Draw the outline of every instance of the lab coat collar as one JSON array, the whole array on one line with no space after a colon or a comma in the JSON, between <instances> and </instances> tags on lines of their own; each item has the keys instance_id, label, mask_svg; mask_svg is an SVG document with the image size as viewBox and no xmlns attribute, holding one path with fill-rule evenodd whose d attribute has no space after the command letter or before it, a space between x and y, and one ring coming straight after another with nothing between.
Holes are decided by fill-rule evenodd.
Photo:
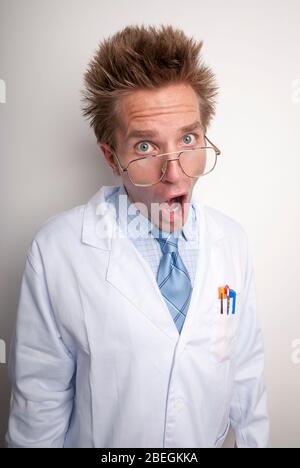
<instances>
[{"instance_id":1,"label":"lab coat collar","mask_svg":"<svg viewBox=\"0 0 300 468\"><path fill-rule=\"evenodd\" d=\"M85 206L83 215L82 234L81 239L83 243L103 250L111 250L111 241L116 228L115 218L116 214L111 204L107 203L106 199L120 188L117 186L103 186L88 202Z\"/></svg>"}]
</instances>

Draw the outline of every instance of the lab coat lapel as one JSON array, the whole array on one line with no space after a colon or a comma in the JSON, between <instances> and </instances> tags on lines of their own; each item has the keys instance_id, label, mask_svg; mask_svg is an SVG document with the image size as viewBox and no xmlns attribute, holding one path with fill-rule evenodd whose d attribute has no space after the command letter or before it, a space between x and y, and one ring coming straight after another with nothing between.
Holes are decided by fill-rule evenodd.
<instances>
[{"instance_id":1,"label":"lab coat lapel","mask_svg":"<svg viewBox=\"0 0 300 468\"><path fill-rule=\"evenodd\" d=\"M106 280L131 302L132 305L137 309L137 313L143 313L152 324L158 328L172 340L177 341L179 335L168 309L161 295L153 273L148 263L142 257L128 238L119 230L116 220L116 213L112 205L105 201L118 187L109 187L104 186L91 199L85 207L83 217L82 242L93 247L110 252L106 275Z\"/></svg>"},{"instance_id":2,"label":"lab coat lapel","mask_svg":"<svg viewBox=\"0 0 300 468\"><path fill-rule=\"evenodd\" d=\"M138 313L143 313L149 320L172 340L178 341L178 332L167 307L161 295L154 276L148 264L141 256L128 238L116 238L112 240L112 246L106 279L136 307Z\"/></svg>"}]
</instances>

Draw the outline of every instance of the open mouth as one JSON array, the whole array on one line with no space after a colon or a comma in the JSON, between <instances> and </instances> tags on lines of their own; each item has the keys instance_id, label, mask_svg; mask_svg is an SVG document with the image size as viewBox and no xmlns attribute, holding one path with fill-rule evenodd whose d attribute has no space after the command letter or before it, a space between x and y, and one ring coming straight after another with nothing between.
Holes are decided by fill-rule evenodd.
<instances>
[{"instance_id":1,"label":"open mouth","mask_svg":"<svg viewBox=\"0 0 300 468\"><path fill-rule=\"evenodd\" d=\"M171 212L173 212L178 211L181 207L181 210L186 199L186 194L182 194L174 197L171 197L164 202L162 204L164 208Z\"/></svg>"},{"instance_id":2,"label":"open mouth","mask_svg":"<svg viewBox=\"0 0 300 468\"><path fill-rule=\"evenodd\" d=\"M171 198L168 200L167 201L168 204L177 203L181 203L183 196L184 195L182 195L175 197Z\"/></svg>"}]
</instances>

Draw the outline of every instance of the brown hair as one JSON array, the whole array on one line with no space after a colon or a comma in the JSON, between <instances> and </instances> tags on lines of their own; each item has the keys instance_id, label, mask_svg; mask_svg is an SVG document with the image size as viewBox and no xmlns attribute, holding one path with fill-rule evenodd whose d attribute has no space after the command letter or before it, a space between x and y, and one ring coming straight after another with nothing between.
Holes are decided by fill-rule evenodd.
<instances>
[{"instance_id":1,"label":"brown hair","mask_svg":"<svg viewBox=\"0 0 300 468\"><path fill-rule=\"evenodd\" d=\"M203 65L200 55L203 43L186 36L184 32L169 25L161 25L160 27L150 26L128 26L111 37L104 39L90 63L84 76L85 86L83 93L83 115L89 118L91 126L94 130L98 143L105 143L115 148L114 132L118 123L118 98L137 89L153 89L177 82L183 82L191 85L199 97L200 112L202 124L206 130L215 111L215 103L214 98L217 93L214 74L207 66Z\"/></svg>"}]
</instances>

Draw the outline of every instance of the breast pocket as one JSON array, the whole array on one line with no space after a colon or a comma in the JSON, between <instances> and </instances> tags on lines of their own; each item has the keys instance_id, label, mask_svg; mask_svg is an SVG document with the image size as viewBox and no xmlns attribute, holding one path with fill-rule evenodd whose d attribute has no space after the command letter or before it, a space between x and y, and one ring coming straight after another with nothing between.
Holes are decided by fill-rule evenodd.
<instances>
[{"instance_id":1,"label":"breast pocket","mask_svg":"<svg viewBox=\"0 0 300 468\"><path fill-rule=\"evenodd\" d=\"M223 300L223 309L221 309L220 300L216 300L212 310L213 317L211 323L211 337L210 344L211 352L216 360L218 362L222 362L231 358L236 338L237 338L238 327L240 318L240 293L236 292L236 299L235 309L234 314L230 303L228 308L227 306L227 299Z\"/></svg>"}]
</instances>

